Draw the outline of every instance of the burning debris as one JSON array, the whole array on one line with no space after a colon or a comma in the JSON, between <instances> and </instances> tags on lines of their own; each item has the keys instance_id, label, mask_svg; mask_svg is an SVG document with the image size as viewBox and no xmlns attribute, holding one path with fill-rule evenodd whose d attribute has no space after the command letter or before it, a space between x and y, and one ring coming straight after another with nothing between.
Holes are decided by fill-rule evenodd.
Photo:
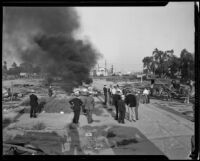
<instances>
[{"instance_id":1,"label":"burning debris","mask_svg":"<svg viewBox=\"0 0 200 161\"><path fill-rule=\"evenodd\" d=\"M80 85L84 81L88 79L90 70L96 63L100 55L92 46L88 41L79 40L75 39L74 35L76 31L80 28L79 18L74 8L65 7L67 8L59 7L55 7L51 8L45 7L4 7L3 26L3 53L5 57L8 53L15 54L15 57L18 57L24 62L30 63L41 67L43 72L47 74L48 77L61 77L66 83L70 83L71 90L75 86Z\"/></svg>"}]
</instances>

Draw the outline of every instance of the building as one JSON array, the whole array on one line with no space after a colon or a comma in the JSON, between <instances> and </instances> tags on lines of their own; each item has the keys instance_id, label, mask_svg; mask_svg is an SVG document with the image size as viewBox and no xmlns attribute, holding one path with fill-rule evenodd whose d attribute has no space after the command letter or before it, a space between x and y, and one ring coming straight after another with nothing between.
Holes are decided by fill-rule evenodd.
<instances>
[{"instance_id":1,"label":"building","mask_svg":"<svg viewBox=\"0 0 200 161\"><path fill-rule=\"evenodd\" d=\"M96 76L108 76L108 72L106 68L102 67L99 67L96 74L98 75Z\"/></svg>"},{"instance_id":2,"label":"building","mask_svg":"<svg viewBox=\"0 0 200 161\"><path fill-rule=\"evenodd\" d=\"M98 67L100 66L93 68L90 73L91 76L108 76L108 70L106 68L102 67Z\"/></svg>"}]
</instances>

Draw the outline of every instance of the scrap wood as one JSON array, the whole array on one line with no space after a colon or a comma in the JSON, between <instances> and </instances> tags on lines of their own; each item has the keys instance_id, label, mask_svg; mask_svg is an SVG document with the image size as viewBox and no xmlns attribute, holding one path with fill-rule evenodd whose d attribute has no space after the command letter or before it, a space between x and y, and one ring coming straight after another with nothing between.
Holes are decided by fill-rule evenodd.
<instances>
[{"instance_id":1,"label":"scrap wood","mask_svg":"<svg viewBox=\"0 0 200 161\"><path fill-rule=\"evenodd\" d=\"M20 150L25 151L32 153L37 153L37 150L33 149L30 149L30 147L28 148L21 146L13 144L3 143L3 147L12 148L10 147L15 147Z\"/></svg>"}]
</instances>

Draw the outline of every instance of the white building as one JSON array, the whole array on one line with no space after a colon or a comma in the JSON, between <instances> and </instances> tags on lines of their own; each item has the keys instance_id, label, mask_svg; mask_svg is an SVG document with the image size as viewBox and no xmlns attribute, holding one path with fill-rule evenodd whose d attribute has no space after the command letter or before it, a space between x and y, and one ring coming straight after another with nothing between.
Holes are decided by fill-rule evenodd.
<instances>
[{"instance_id":1,"label":"white building","mask_svg":"<svg viewBox=\"0 0 200 161\"><path fill-rule=\"evenodd\" d=\"M99 69L98 69L96 74L98 75L96 76L108 76L108 74L107 69L106 69L103 67L99 67Z\"/></svg>"},{"instance_id":2,"label":"white building","mask_svg":"<svg viewBox=\"0 0 200 161\"><path fill-rule=\"evenodd\" d=\"M106 68L102 67L97 67L93 69L92 69L90 73L91 76L108 76L108 70Z\"/></svg>"}]
</instances>

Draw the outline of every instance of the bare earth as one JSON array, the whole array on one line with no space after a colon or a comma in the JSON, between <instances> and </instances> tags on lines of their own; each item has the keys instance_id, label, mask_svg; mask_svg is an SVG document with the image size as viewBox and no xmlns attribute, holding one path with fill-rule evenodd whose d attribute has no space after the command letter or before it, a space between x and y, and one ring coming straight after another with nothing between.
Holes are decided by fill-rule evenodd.
<instances>
[{"instance_id":1,"label":"bare earth","mask_svg":"<svg viewBox=\"0 0 200 161\"><path fill-rule=\"evenodd\" d=\"M3 141L11 140L15 140L16 136L20 141L20 137L30 132L47 133L55 132L61 139L57 143L57 148L53 153L53 150L48 148L43 142L37 143L37 140L32 142L33 145L38 146L44 151L51 154L68 155L88 154L99 155L165 155L170 159L187 159L191 148L190 141L191 136L194 135L194 122L190 121L188 118L166 109L172 108L175 111L182 113L187 112L188 117L193 117L192 112L192 105L188 105L178 102L173 102L157 100L151 100L150 104L140 104L139 109L139 120L135 122L130 122L125 119L125 124L120 124L115 120L113 118L115 112L114 107L110 106L106 108L102 105L102 97L99 98L95 97L95 101L96 103L93 118L94 122L91 124L87 124L87 118L81 114L79 122L80 122L79 128L70 129L70 126L73 116L72 112L62 114L58 113L40 113L37 118L33 119L29 118L29 113L22 114L18 116L18 112L21 106L3 112L3 119L8 118L15 118L17 115L18 119L3 129ZM95 80L93 86L102 90L104 84L111 84L111 82L107 82L104 80ZM43 123L45 127L39 130L32 128L39 123ZM40 83L34 80L30 83L25 80L25 82L30 84L35 82L35 86ZM3 82L3 86L9 86L10 82ZM109 137L107 133L114 133L115 135ZM47 93L40 93L41 95L47 97ZM59 90L55 91L58 95L55 97L59 97ZM4 108L5 109L6 102L3 102ZM20 80L20 81L23 85L24 81ZM165 109L161 108L165 105ZM64 94L61 95L65 98Z\"/></svg>"}]
</instances>

